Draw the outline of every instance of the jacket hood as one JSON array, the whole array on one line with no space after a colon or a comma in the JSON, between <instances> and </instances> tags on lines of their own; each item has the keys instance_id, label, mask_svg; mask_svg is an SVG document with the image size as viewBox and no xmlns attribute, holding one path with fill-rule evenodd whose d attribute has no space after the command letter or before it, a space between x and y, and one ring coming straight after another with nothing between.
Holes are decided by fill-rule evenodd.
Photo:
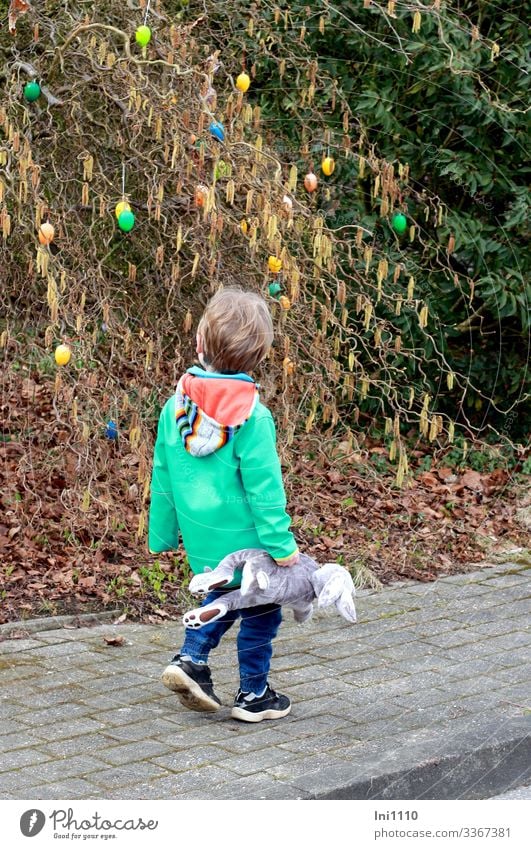
<instances>
[{"instance_id":1,"label":"jacket hood","mask_svg":"<svg viewBox=\"0 0 531 849\"><path fill-rule=\"evenodd\" d=\"M250 376L244 373L230 375L206 371L194 365L180 379L176 390L175 403L175 413L177 426L185 449L194 456L201 457L214 453L229 442L251 416L259 400L258 385Z\"/></svg>"}]
</instances>

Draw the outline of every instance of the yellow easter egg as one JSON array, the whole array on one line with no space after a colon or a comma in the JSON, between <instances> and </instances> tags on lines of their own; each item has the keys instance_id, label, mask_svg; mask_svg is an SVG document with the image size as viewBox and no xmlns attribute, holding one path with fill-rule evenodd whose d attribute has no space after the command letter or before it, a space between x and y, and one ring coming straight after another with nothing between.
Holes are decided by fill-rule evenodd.
<instances>
[{"instance_id":1,"label":"yellow easter egg","mask_svg":"<svg viewBox=\"0 0 531 849\"><path fill-rule=\"evenodd\" d=\"M71 358L71 351L69 347L65 345L61 344L56 347L55 352L55 360L57 364L61 366L68 364Z\"/></svg>"},{"instance_id":2,"label":"yellow easter egg","mask_svg":"<svg viewBox=\"0 0 531 849\"><path fill-rule=\"evenodd\" d=\"M127 201L123 200L116 205L115 210L115 215L118 220L122 212L132 210L130 205Z\"/></svg>"},{"instance_id":3,"label":"yellow easter egg","mask_svg":"<svg viewBox=\"0 0 531 849\"><path fill-rule=\"evenodd\" d=\"M243 234L246 235L248 231L248 223L246 219L242 219L240 223L240 228Z\"/></svg>"},{"instance_id":4,"label":"yellow easter egg","mask_svg":"<svg viewBox=\"0 0 531 849\"><path fill-rule=\"evenodd\" d=\"M270 271L275 274L279 273L282 267L282 260L281 260L275 256L271 255L268 260L268 266Z\"/></svg>"},{"instance_id":5,"label":"yellow easter egg","mask_svg":"<svg viewBox=\"0 0 531 849\"><path fill-rule=\"evenodd\" d=\"M321 168L323 172L326 176L330 176L333 172L335 168L335 161L332 157L328 156L322 160Z\"/></svg>"},{"instance_id":6,"label":"yellow easter egg","mask_svg":"<svg viewBox=\"0 0 531 849\"><path fill-rule=\"evenodd\" d=\"M288 297L281 295L279 299L279 302L283 310L289 310L291 306L291 303Z\"/></svg>"},{"instance_id":7,"label":"yellow easter egg","mask_svg":"<svg viewBox=\"0 0 531 849\"><path fill-rule=\"evenodd\" d=\"M249 89L251 82L250 78L248 74L242 71L237 78L236 82L236 86L241 92L245 93Z\"/></svg>"}]
</instances>

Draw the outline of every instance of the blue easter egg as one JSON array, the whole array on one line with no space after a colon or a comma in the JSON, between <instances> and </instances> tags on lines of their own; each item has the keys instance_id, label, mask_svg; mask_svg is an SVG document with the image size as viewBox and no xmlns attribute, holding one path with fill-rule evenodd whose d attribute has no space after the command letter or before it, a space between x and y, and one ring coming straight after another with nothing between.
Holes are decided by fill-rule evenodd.
<instances>
[{"instance_id":1,"label":"blue easter egg","mask_svg":"<svg viewBox=\"0 0 531 849\"><path fill-rule=\"evenodd\" d=\"M211 135L218 139L219 141L223 142L225 138L225 133L223 125L219 122L213 121L209 128Z\"/></svg>"},{"instance_id":2,"label":"blue easter egg","mask_svg":"<svg viewBox=\"0 0 531 849\"><path fill-rule=\"evenodd\" d=\"M118 431L117 424L111 420L106 424L105 435L109 439L118 439Z\"/></svg>"}]
</instances>

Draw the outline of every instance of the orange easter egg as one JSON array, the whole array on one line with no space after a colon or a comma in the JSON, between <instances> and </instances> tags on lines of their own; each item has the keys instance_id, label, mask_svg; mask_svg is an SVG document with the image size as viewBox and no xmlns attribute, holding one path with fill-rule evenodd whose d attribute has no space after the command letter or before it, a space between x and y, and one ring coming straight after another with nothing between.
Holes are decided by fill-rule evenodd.
<instances>
[{"instance_id":1,"label":"orange easter egg","mask_svg":"<svg viewBox=\"0 0 531 849\"><path fill-rule=\"evenodd\" d=\"M316 176L313 172L309 172L304 179L304 186L308 192L313 192L316 190L318 182Z\"/></svg>"},{"instance_id":2,"label":"orange easter egg","mask_svg":"<svg viewBox=\"0 0 531 849\"><path fill-rule=\"evenodd\" d=\"M208 188L204 184L200 184L196 187L195 194L195 203L196 207L200 208L204 206L208 193Z\"/></svg>"},{"instance_id":3,"label":"orange easter egg","mask_svg":"<svg viewBox=\"0 0 531 849\"><path fill-rule=\"evenodd\" d=\"M40 227L38 234L39 241L41 245L49 245L53 241L55 232L54 228L52 224L48 222L43 222Z\"/></svg>"},{"instance_id":4,"label":"orange easter egg","mask_svg":"<svg viewBox=\"0 0 531 849\"><path fill-rule=\"evenodd\" d=\"M289 357L285 357L283 361L283 366L284 372L288 375L290 375L294 373L295 367L293 362Z\"/></svg>"}]
</instances>

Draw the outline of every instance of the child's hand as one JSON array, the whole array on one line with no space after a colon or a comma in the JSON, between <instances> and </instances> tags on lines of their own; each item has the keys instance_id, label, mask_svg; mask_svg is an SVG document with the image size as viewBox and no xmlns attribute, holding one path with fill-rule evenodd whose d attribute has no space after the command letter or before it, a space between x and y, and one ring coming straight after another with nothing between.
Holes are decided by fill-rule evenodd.
<instances>
[{"instance_id":1,"label":"child's hand","mask_svg":"<svg viewBox=\"0 0 531 849\"><path fill-rule=\"evenodd\" d=\"M295 565L299 563L300 555L297 550L288 560L281 561L283 562L275 561L278 567L290 567Z\"/></svg>"}]
</instances>

